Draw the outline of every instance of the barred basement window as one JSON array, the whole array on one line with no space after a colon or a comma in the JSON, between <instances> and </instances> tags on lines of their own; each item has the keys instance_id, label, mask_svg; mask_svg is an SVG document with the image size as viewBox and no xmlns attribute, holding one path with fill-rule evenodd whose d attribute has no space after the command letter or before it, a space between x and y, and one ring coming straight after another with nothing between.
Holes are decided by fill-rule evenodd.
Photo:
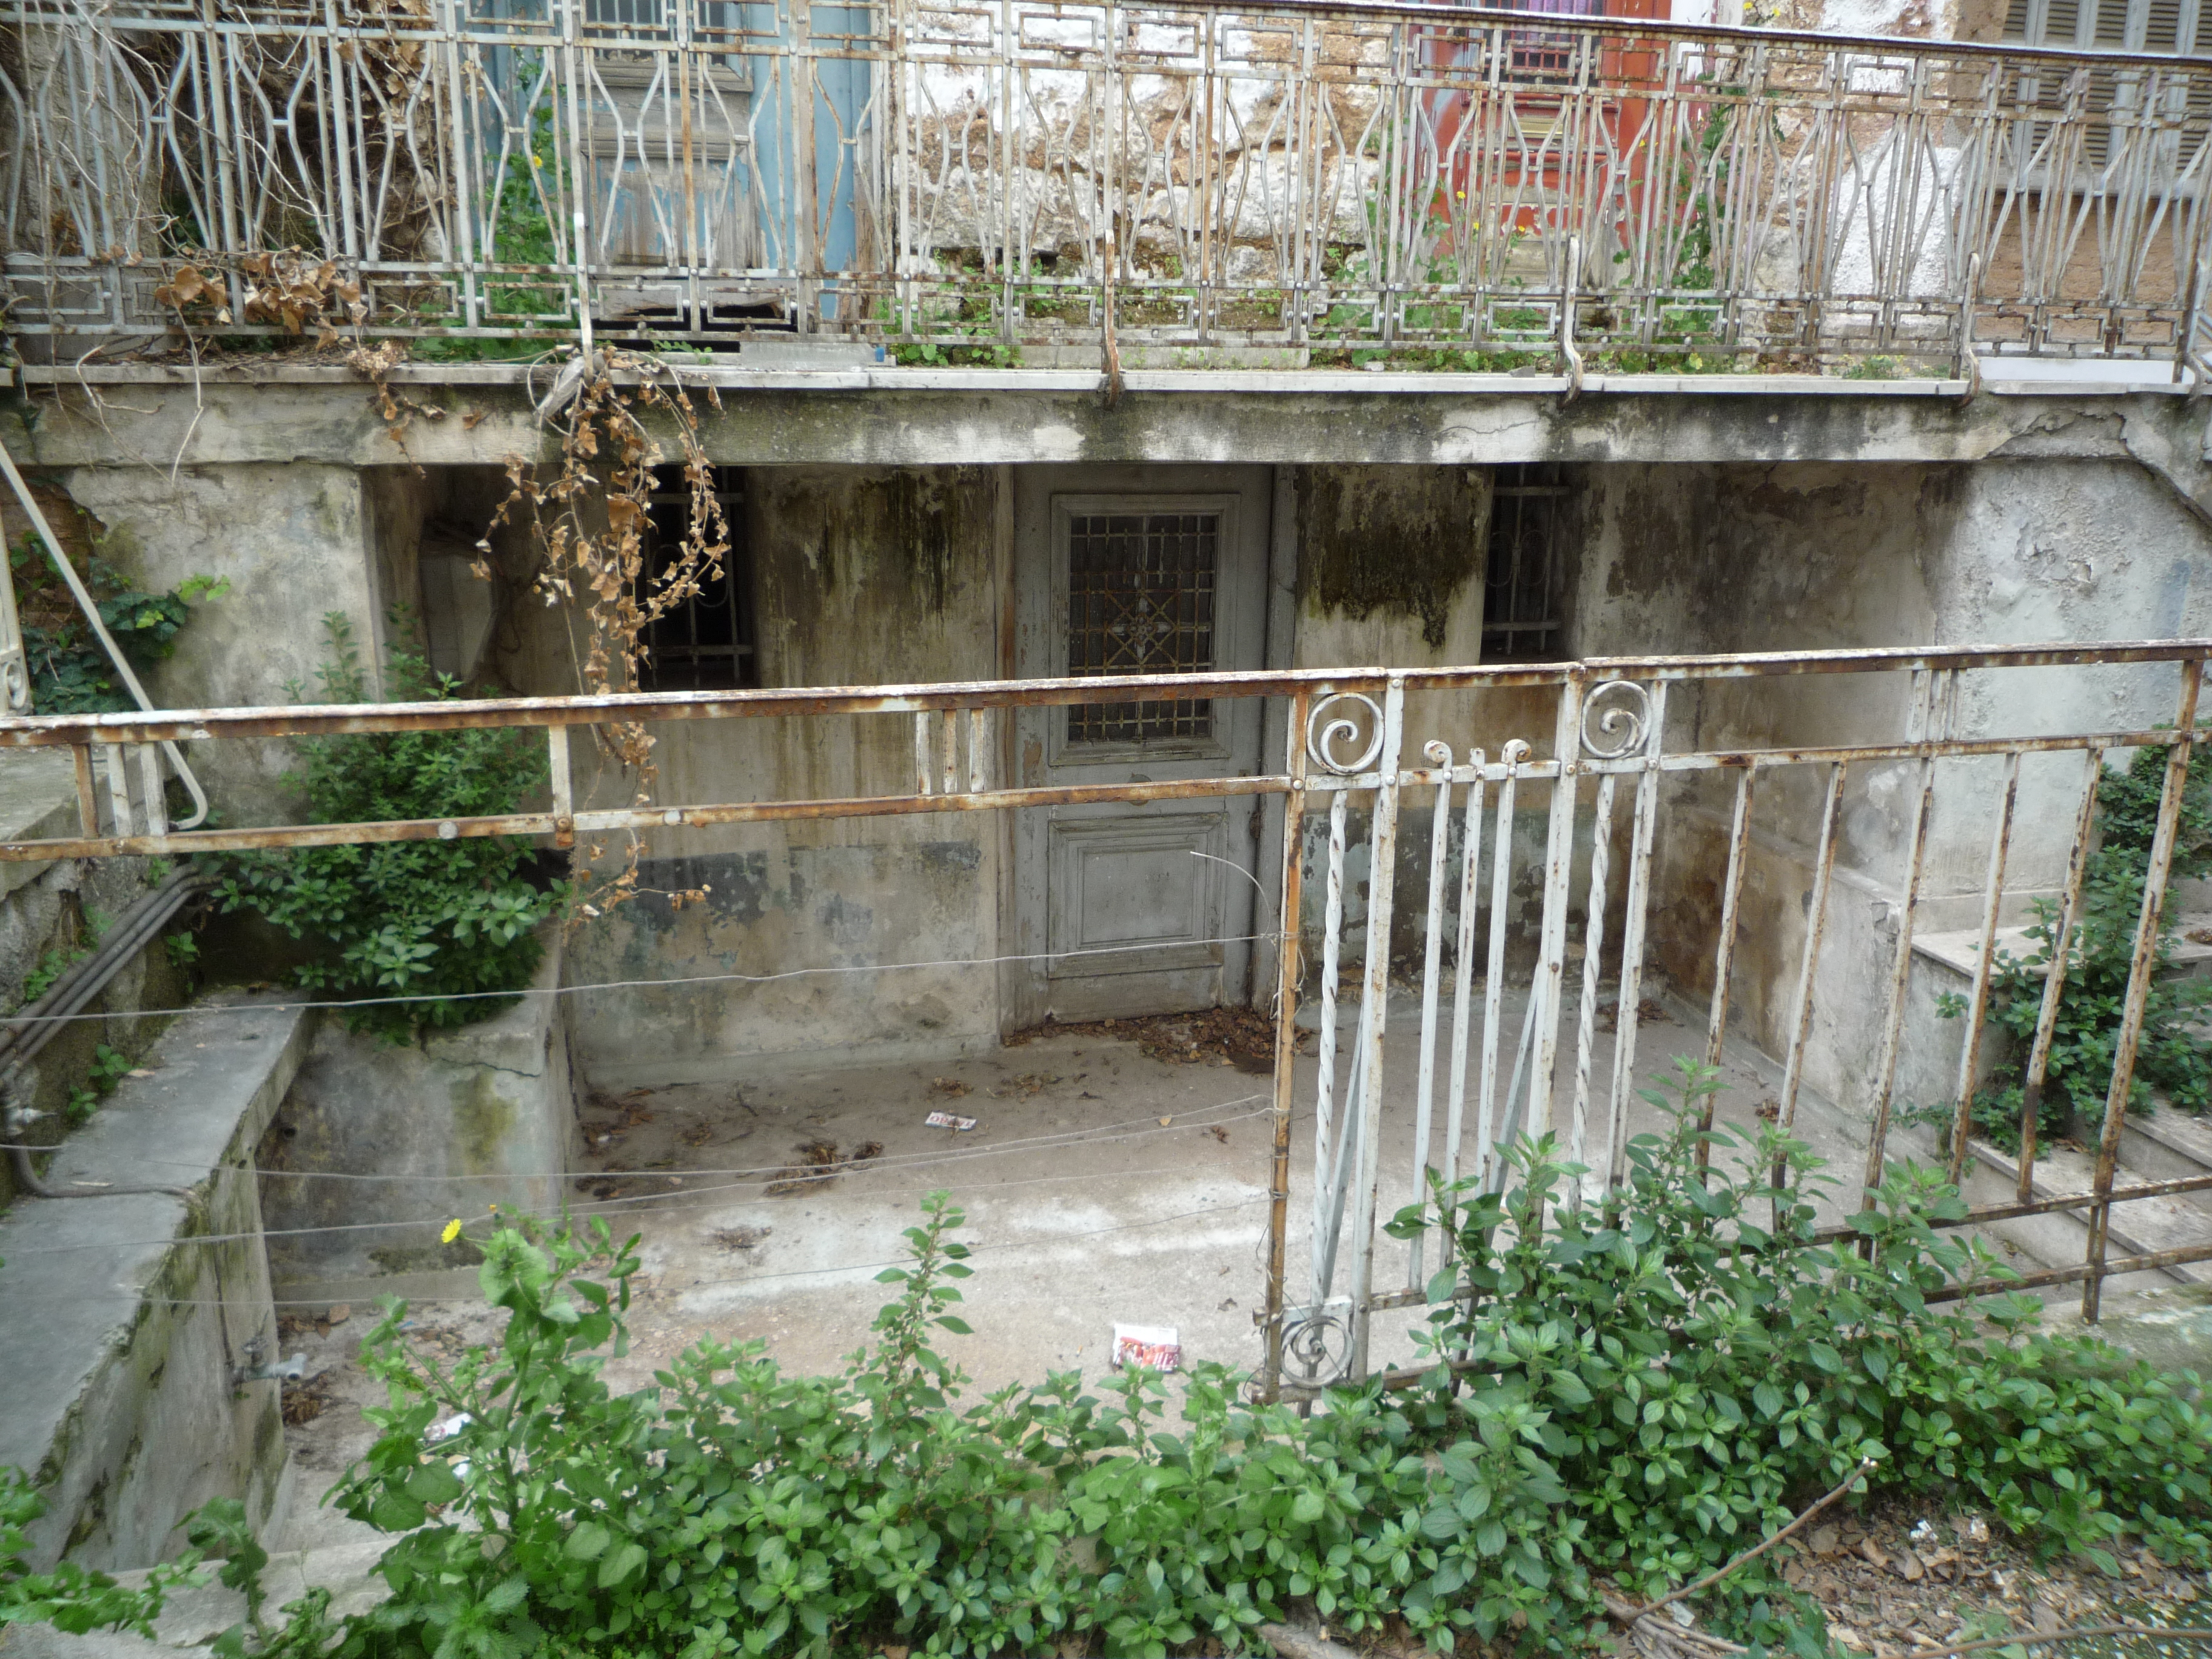
<instances>
[{"instance_id":1,"label":"barred basement window","mask_svg":"<svg viewBox=\"0 0 2212 1659\"><path fill-rule=\"evenodd\" d=\"M1546 659L1558 654L1560 631L1558 607L1560 553L1571 490L1550 465L1529 464L1498 466L1495 471L1486 564L1486 590L1481 642L1483 659Z\"/></svg>"},{"instance_id":2,"label":"barred basement window","mask_svg":"<svg viewBox=\"0 0 2212 1659\"><path fill-rule=\"evenodd\" d=\"M751 571L746 544L741 469L721 467L713 469L714 493L721 507L726 548L719 576L702 581L698 594L675 607L649 626L641 643L640 689L649 692L738 689L758 685L753 615ZM691 490L680 465L655 470L643 574L645 584L653 583L677 562L691 523Z\"/></svg>"}]
</instances>

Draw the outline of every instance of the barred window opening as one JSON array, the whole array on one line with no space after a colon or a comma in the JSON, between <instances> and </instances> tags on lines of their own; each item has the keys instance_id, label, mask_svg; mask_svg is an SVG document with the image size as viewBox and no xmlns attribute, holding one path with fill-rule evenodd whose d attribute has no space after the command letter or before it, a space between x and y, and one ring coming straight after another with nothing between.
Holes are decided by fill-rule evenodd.
<instances>
[{"instance_id":1,"label":"barred window opening","mask_svg":"<svg viewBox=\"0 0 2212 1659\"><path fill-rule=\"evenodd\" d=\"M720 506L726 547L719 575L702 580L698 593L677 605L647 627L641 641L639 688L648 692L738 689L758 686L752 605L750 563L745 542L742 472L734 467L713 469L714 495ZM643 603L680 558L692 519L692 489L680 465L655 469L639 598Z\"/></svg>"},{"instance_id":2,"label":"barred window opening","mask_svg":"<svg viewBox=\"0 0 2212 1659\"><path fill-rule=\"evenodd\" d=\"M1552 659L1559 651L1561 627L1558 614L1560 549L1571 490L1552 465L1531 464L1500 466L1495 471L1486 564L1486 589L1481 645L1484 659Z\"/></svg>"}]
</instances>

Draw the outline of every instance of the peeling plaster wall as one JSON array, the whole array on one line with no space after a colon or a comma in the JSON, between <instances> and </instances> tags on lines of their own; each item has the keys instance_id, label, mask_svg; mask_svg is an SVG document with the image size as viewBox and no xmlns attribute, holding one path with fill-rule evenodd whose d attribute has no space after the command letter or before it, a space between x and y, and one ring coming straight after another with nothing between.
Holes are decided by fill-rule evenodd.
<instances>
[{"instance_id":1,"label":"peeling plaster wall","mask_svg":"<svg viewBox=\"0 0 2212 1659\"><path fill-rule=\"evenodd\" d=\"M1574 650L1580 654L2111 640L2200 635L2212 623L2212 539L2164 483L2131 462L2017 459L1961 467L1590 468L1592 526L1577 586ZM1807 1080L1852 1110L1868 1104L1894 951L1918 769L1907 763L1852 769L1844 792L1835 881L1816 980ZM1731 1004L1746 1035L1772 1054L1785 1050L1807 916L1823 775L1807 767L1760 781ZM1716 687L1670 709L1671 747L1846 744L1904 735L1910 676L1803 676L1776 687ZM1734 780L1714 777L1670 784L1653 880L1652 957L1680 990L1699 999L1708 994ZM1951 730L1963 738L2154 725L2172 719L2178 670L2122 665L2094 671L2022 670L1969 678ZM1977 920L1998 796L2000 763L1993 760L1940 763L1916 932L1968 927ZM2025 761L2008 868L2009 920L2060 880L2085 775L2076 757ZM1902 1099L1939 1099L1949 1087L1961 1031L1921 1012L1910 1022L1896 1091Z\"/></svg>"},{"instance_id":2,"label":"peeling plaster wall","mask_svg":"<svg viewBox=\"0 0 2212 1659\"><path fill-rule=\"evenodd\" d=\"M978 964L605 992L576 1001L577 1050L586 1068L638 1079L696 1074L703 1063L783 1051L863 1050L872 1058L984 1046L996 1041L1000 827L987 815L798 822L673 832L650 840L640 884L656 890L581 933L571 945L571 981L674 978L719 972L750 975L925 960ZM997 678L1011 544L1003 469L946 466L931 469L761 469L746 473L762 683L772 687ZM910 791L915 759L910 715L676 724L659 730L660 800L815 799ZM517 684L550 690L564 667L538 622L532 653L509 670ZM577 780L601 801L627 798L580 738ZM679 907L665 895L703 894Z\"/></svg>"},{"instance_id":3,"label":"peeling plaster wall","mask_svg":"<svg viewBox=\"0 0 2212 1659\"><path fill-rule=\"evenodd\" d=\"M1358 465L1297 467L1293 481L1297 545L1297 610L1290 660L1297 669L1375 665L1412 668L1479 663L1492 482L1488 468ZM1432 814L1411 794L1401 806L1395 865L1392 955L1419 950ZM1405 729L1410 754L1432 738L1450 742L1457 752L1474 740L1474 713L1465 696L1409 696ZM1346 899L1346 961L1362 958L1370 883L1370 824L1364 799L1348 820ZM1302 926L1316 964L1325 899L1328 813L1325 808L1307 814L1301 842L1304 870ZM1267 765L1279 766L1279 734L1267 734ZM1265 974L1255 975L1255 994L1263 1003L1273 993Z\"/></svg>"},{"instance_id":4,"label":"peeling plaster wall","mask_svg":"<svg viewBox=\"0 0 2212 1659\"><path fill-rule=\"evenodd\" d=\"M197 605L172 657L143 677L155 703L165 708L286 703L293 684L311 687L326 652L321 617L334 611L349 617L366 662L380 665L384 614L395 599L412 600L410 538L419 525L422 485L404 469L367 469L295 462L183 469L174 478L155 466L81 467L61 475L69 495L106 528L106 555L148 591L164 592L198 574L229 580L228 594ZM291 763L281 741L190 744L187 759L231 823L287 822L296 815L297 804L276 781ZM384 586L380 569L410 578L406 586Z\"/></svg>"}]
</instances>

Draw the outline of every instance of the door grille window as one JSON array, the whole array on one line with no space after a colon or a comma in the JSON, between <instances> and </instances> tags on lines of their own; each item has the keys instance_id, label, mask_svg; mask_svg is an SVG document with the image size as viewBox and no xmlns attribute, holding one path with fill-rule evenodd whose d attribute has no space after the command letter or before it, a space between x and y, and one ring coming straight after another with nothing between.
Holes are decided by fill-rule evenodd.
<instances>
[{"instance_id":1,"label":"door grille window","mask_svg":"<svg viewBox=\"0 0 2212 1659\"><path fill-rule=\"evenodd\" d=\"M734 468L714 468L714 494L721 508L726 550L720 559L720 574L702 580L697 594L675 605L646 629L639 666L640 689L647 691L723 690L757 686L750 561L745 543L741 471ZM692 519L692 492L681 466L655 470L639 599L657 590L661 578L678 561Z\"/></svg>"},{"instance_id":2,"label":"door grille window","mask_svg":"<svg viewBox=\"0 0 2212 1659\"><path fill-rule=\"evenodd\" d=\"M1496 471L1487 543L1481 651L1485 658L1549 658L1558 651L1560 628L1557 614L1559 548L1570 489L1540 464L1500 466Z\"/></svg>"},{"instance_id":3,"label":"door grille window","mask_svg":"<svg viewBox=\"0 0 2212 1659\"><path fill-rule=\"evenodd\" d=\"M1214 665L1214 635L1220 515L1214 513L1130 513L1077 515L1070 520L1067 655L1069 675L1169 675L1210 672ZM1069 743L1124 743L1211 738L1213 712L1210 698L1080 704L1069 709Z\"/></svg>"}]
</instances>

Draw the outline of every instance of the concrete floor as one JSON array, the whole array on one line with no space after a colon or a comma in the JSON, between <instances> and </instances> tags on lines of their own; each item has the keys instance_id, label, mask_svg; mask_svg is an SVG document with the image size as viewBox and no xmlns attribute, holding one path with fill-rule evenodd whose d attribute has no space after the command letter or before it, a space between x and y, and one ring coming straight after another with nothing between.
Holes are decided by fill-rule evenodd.
<instances>
[{"instance_id":1,"label":"concrete floor","mask_svg":"<svg viewBox=\"0 0 2212 1659\"><path fill-rule=\"evenodd\" d=\"M941 1334L941 1351L972 1376L969 1395L1073 1368L1094 1388L1105 1374L1115 1322L1176 1327L1186 1358L1256 1369L1263 1355L1253 1315L1264 1304L1271 1149L1272 1080L1213 1055L1179 1062L1141 1051L1136 1040L1091 1030L1042 1035L984 1057L919 1065L772 1069L747 1062L721 1077L620 1093L602 1086L586 1120L592 1150L573 1195L579 1209L642 1237L631 1354L607 1367L612 1387L635 1389L699 1338L760 1341L787 1369L827 1372L866 1343L875 1311L892 1293L875 1275L900 1261L924 1194L945 1189L964 1212L974 1276L960 1284L972 1336ZM351 1359L365 1317L301 1340L325 1377L331 1408L294 1433L306 1496L319 1492L367 1443L357 1407L374 1395ZM1393 995L1385 1043L1386 1104L1378 1213L1385 1219L1413 1194L1411 1103L1418 1066L1419 1001ZM1310 1300L1316 1058L1304 1051L1297 1062L1287 1243L1289 1303ZM2108 1290L2108 1329L2118 1338L2134 1328L2163 1364L2209 1364L2212 1336L2203 1307L2153 1302L2140 1320L2125 1285ZM1840 1218L1863 1164L1865 1126L1807 1094L1796 1125L1840 1178L1820 1207ZM1729 1044L1715 1120L1749 1137L1779 1081L1771 1061ZM1704 1047L1703 1019L1679 1008L1643 1024L1636 1072L1646 1080ZM1376 1369L1412 1360L1420 1309L1376 1316L1369 1363ZM422 1330L455 1343L489 1330L489 1311L464 1301L418 1306ZM1613 1037L1600 1031L1592 1047L1590 1145L1604 1144ZM1373 1282L1381 1290L1407 1282L1408 1247L1378 1236ZM817 1180L802 1149L817 1142L871 1155ZM1571 1114L1576 1031L1563 1030L1558 1119ZM1662 1127L1656 1108L1632 1100L1631 1136ZM939 1110L977 1120L968 1133L925 1125ZM1350 1222L1335 1291L1349 1283ZM303 1504L304 1544L323 1536ZM2055 1312L2079 1298L2069 1286L2051 1294ZM1517 1036L1521 1006L1509 1000L1505 1027ZM1473 1102L1461 1156L1472 1164Z\"/></svg>"}]
</instances>

